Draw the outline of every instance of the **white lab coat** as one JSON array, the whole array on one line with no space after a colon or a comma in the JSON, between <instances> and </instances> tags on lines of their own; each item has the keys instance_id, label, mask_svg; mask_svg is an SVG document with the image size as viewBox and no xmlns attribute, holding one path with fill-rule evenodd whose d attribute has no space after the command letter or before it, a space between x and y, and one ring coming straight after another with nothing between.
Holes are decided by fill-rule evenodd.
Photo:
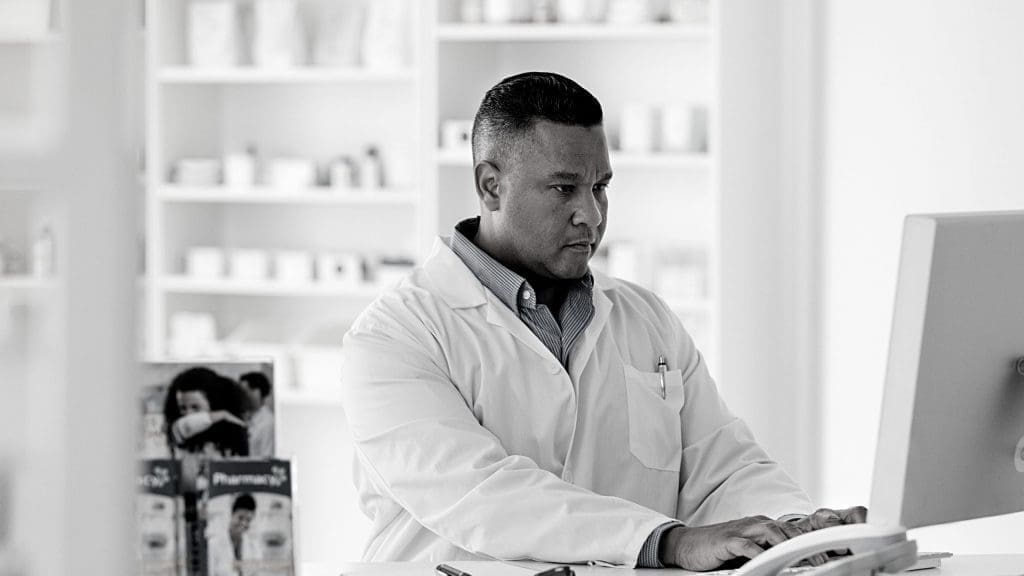
<instances>
[{"instance_id":1,"label":"white lab coat","mask_svg":"<svg viewBox=\"0 0 1024 576\"><path fill-rule=\"evenodd\" d=\"M568 372L525 324L476 278L445 241L438 240L429 259L396 288L383 294L358 318L344 340L343 401L356 448L355 479L362 509L374 522L364 561L429 561L490 558L635 565L644 542L654 529L674 517L691 526L761 514L773 517L814 510L806 495L755 442L747 426L728 411L690 337L672 311L653 292L595 273L594 317L572 352ZM667 397L662 399L656 365L660 354L668 358Z\"/></svg>"}]
</instances>

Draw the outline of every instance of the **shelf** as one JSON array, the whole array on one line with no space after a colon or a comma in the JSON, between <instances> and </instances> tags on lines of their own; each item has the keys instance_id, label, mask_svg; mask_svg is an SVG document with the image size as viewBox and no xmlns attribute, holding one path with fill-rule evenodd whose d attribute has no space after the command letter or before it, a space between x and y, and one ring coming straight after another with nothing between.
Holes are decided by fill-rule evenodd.
<instances>
[{"instance_id":1,"label":"shelf","mask_svg":"<svg viewBox=\"0 0 1024 576\"><path fill-rule=\"evenodd\" d=\"M610 160L613 168L659 168L697 170L705 170L710 168L711 162L709 155L705 154L679 153L634 153L610 152ZM448 150L442 149L437 152L438 163L443 166L455 166L470 167L472 163L470 152L461 150Z\"/></svg>"},{"instance_id":2,"label":"shelf","mask_svg":"<svg viewBox=\"0 0 1024 576\"><path fill-rule=\"evenodd\" d=\"M633 25L588 24L442 24L438 30L438 39L443 42L506 42L529 41L597 41L620 40L671 40L704 41L710 37L709 28L705 25L660 24L653 23Z\"/></svg>"},{"instance_id":3,"label":"shelf","mask_svg":"<svg viewBox=\"0 0 1024 576\"><path fill-rule=\"evenodd\" d=\"M55 32L44 32L35 34L0 34L0 46L11 45L47 45L55 43L60 39L60 35Z\"/></svg>"},{"instance_id":4,"label":"shelf","mask_svg":"<svg viewBox=\"0 0 1024 576\"><path fill-rule=\"evenodd\" d=\"M417 205L420 197L417 192L409 189L354 190L342 191L329 188L283 189L263 187L246 187L242 188L220 187L195 187L164 185L159 188L155 198L167 203L255 204L372 206Z\"/></svg>"},{"instance_id":5,"label":"shelf","mask_svg":"<svg viewBox=\"0 0 1024 576\"><path fill-rule=\"evenodd\" d=\"M167 67L158 72L158 81L164 84L308 84L410 82L416 79L415 71L408 69L386 70L375 70L356 68L324 68L302 67L274 69L244 68L246 67L213 69L184 67Z\"/></svg>"},{"instance_id":6,"label":"shelf","mask_svg":"<svg viewBox=\"0 0 1024 576\"><path fill-rule=\"evenodd\" d=\"M46 278L38 278L33 276L21 275L4 276L0 274L0 292L7 291L27 291L48 289L54 287L56 284L55 280Z\"/></svg>"},{"instance_id":7,"label":"shelf","mask_svg":"<svg viewBox=\"0 0 1024 576\"><path fill-rule=\"evenodd\" d=\"M227 278L221 280L211 279L196 279L184 276L167 276L157 281L153 286L168 293L206 295L297 297L323 297L371 300L380 294L386 287L382 285L372 284L364 284L354 288L325 285L314 283L296 285L275 283L271 281L258 282L248 281L238 281Z\"/></svg>"}]
</instances>

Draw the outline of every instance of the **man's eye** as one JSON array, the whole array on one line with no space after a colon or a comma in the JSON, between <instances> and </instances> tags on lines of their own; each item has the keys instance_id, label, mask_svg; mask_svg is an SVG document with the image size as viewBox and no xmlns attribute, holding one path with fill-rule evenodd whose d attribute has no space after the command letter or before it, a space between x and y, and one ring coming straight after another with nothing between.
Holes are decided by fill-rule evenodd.
<instances>
[{"instance_id":1,"label":"man's eye","mask_svg":"<svg viewBox=\"0 0 1024 576\"><path fill-rule=\"evenodd\" d=\"M575 185L555 185L551 187L557 191L562 194L572 194L575 190Z\"/></svg>"},{"instance_id":2,"label":"man's eye","mask_svg":"<svg viewBox=\"0 0 1024 576\"><path fill-rule=\"evenodd\" d=\"M601 193L607 192L609 188L609 184L596 184L593 189L594 192Z\"/></svg>"}]
</instances>

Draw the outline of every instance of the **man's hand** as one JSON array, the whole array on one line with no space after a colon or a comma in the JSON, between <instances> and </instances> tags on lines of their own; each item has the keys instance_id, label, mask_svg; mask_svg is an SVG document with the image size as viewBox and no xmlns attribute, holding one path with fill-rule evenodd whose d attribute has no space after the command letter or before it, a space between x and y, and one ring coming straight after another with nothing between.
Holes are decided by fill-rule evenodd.
<instances>
[{"instance_id":1,"label":"man's hand","mask_svg":"<svg viewBox=\"0 0 1024 576\"><path fill-rule=\"evenodd\" d=\"M855 507L837 511L825 508L820 509L802 519L791 522L801 528L802 531L807 532L838 525L849 524L862 523L866 522L867 509L862 506Z\"/></svg>"},{"instance_id":2,"label":"man's hand","mask_svg":"<svg viewBox=\"0 0 1024 576\"><path fill-rule=\"evenodd\" d=\"M801 534L801 529L794 523L780 522L761 515L707 526L672 528L663 538L659 552L662 564L694 571L705 571L718 568L728 561L739 558L753 558L768 548Z\"/></svg>"},{"instance_id":3,"label":"man's hand","mask_svg":"<svg viewBox=\"0 0 1024 576\"><path fill-rule=\"evenodd\" d=\"M709 526L672 528L664 537L660 549L660 561L667 566L676 566L693 571L713 570L732 560L754 558L766 549L806 532L844 524L865 523L867 512L865 507L859 506L842 510L821 509L799 520L788 522L776 521L763 516L751 517ZM810 564L819 565L827 561L826 555L819 554L807 559Z\"/></svg>"}]
</instances>

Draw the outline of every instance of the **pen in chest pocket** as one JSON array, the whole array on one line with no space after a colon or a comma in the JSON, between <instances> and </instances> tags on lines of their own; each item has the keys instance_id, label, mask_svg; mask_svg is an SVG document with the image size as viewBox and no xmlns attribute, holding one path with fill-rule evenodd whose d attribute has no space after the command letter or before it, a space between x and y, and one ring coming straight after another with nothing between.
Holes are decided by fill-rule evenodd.
<instances>
[{"instance_id":1,"label":"pen in chest pocket","mask_svg":"<svg viewBox=\"0 0 1024 576\"><path fill-rule=\"evenodd\" d=\"M659 373L661 394L662 398L666 400L666 388L665 377L668 367L666 360L664 356L659 356L657 367L657 372Z\"/></svg>"}]
</instances>

